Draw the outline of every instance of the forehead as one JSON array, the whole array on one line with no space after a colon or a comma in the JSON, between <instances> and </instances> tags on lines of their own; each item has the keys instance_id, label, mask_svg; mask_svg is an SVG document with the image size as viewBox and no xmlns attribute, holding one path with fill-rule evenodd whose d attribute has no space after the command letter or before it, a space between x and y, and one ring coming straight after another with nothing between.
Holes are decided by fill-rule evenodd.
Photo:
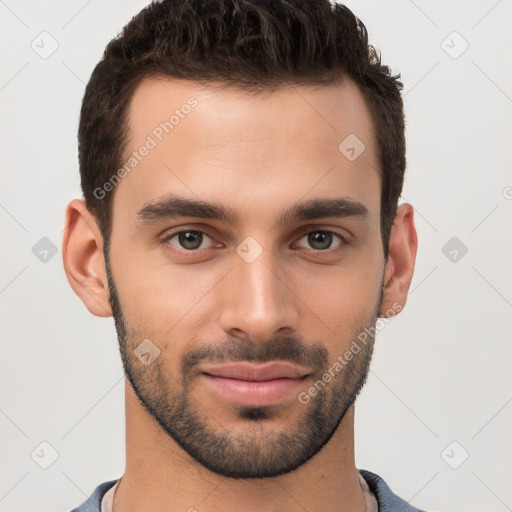
<instances>
[{"instance_id":1,"label":"forehead","mask_svg":"<svg viewBox=\"0 0 512 512\"><path fill-rule=\"evenodd\" d=\"M187 80L173 80L167 77L157 76L144 79L135 90L128 109L128 117L130 132L133 141L139 140L156 130L155 135L158 139L161 125L170 122L170 130L160 135L187 135L201 124L201 137L195 137L193 141L196 145L208 145L215 136L218 142L228 135L230 143L248 136L289 137L303 137L309 131L310 139L324 139L328 145L332 134L335 138L354 133L368 145L372 146L374 136L372 119L362 92L352 79L346 76L340 84L323 86L302 86L287 84L275 89L252 92L218 83L203 85ZM187 117L193 118L185 123L181 122Z\"/></svg>"},{"instance_id":2,"label":"forehead","mask_svg":"<svg viewBox=\"0 0 512 512\"><path fill-rule=\"evenodd\" d=\"M123 197L122 203L132 203L134 213L140 205L169 192L196 198L231 201L233 208L256 205L261 209L276 203L281 205L293 196L293 203L302 197L346 195L367 205L371 215L378 214L379 203L372 205L378 195L380 183L376 144L372 120L362 93L354 82L347 78L342 84L310 87L290 85L255 94L231 86L220 88L215 84L203 85L190 81L151 77L144 80L135 91L128 109L129 140L127 160L133 152L144 153L117 187L116 194Z\"/></svg>"}]
</instances>

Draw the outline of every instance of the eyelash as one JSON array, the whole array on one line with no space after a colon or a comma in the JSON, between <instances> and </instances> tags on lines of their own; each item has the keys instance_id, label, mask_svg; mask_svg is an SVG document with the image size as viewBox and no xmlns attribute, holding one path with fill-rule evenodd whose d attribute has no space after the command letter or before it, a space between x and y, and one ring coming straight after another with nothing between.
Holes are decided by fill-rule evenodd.
<instances>
[{"instance_id":1,"label":"eyelash","mask_svg":"<svg viewBox=\"0 0 512 512\"><path fill-rule=\"evenodd\" d=\"M327 229L317 229L304 232L298 240L299 240L312 233L324 233L331 234L340 239L340 243L337 247L320 250L311 249L309 253L315 256L330 254L341 250L348 243L345 237L339 232ZM204 231L197 229L181 229L181 230L166 234L160 239L161 245L167 245L173 238L182 233L190 232L202 234L213 240L213 238ZM176 251L178 252L192 256L196 255L209 249L195 249L189 250L181 248L183 249Z\"/></svg>"}]
</instances>

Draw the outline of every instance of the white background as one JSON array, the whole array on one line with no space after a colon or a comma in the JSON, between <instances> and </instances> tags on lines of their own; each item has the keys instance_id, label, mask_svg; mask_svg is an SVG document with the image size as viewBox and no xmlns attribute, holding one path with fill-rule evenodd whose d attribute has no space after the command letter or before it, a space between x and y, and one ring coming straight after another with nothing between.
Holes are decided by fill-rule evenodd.
<instances>
[{"instance_id":1,"label":"white background","mask_svg":"<svg viewBox=\"0 0 512 512\"><path fill-rule=\"evenodd\" d=\"M419 244L415 273L405 310L379 333L371 374L356 406L356 465L381 475L398 495L424 510L472 512L512 510L512 435L512 388L510 323L512 308L512 172L512 105L511 36L512 6L511 1L373 1L347 3L368 27L371 41L381 50L384 62L403 75L407 122L408 167L402 200L414 205ZM62 264L60 248L66 203L81 195L77 159L76 126L85 85L106 44L146 2L83 0L53 2L1 0L0 9L1 186L0 191L1 252L0 289L1 336L0 379L0 512L68 511L82 503L99 483L120 477L124 470L124 382L113 319L92 317L67 283ZM49 469L42 469L30 456L46 440L59 454ZM30 45L45 30L59 46L46 60L40 57ZM31 250L45 236L56 245L58 253L43 264ZM467 247L467 253L454 263L441 250L455 236ZM454 59L466 40L469 48Z\"/></svg>"}]
</instances>

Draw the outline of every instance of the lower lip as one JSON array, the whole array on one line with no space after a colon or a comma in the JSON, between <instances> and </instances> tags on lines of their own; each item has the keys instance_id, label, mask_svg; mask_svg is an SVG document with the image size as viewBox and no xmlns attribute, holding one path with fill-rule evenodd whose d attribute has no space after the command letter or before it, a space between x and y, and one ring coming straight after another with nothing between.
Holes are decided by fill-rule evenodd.
<instances>
[{"instance_id":1,"label":"lower lip","mask_svg":"<svg viewBox=\"0 0 512 512\"><path fill-rule=\"evenodd\" d=\"M220 394L237 404L249 406L261 406L275 404L290 396L293 392L298 393L300 386L307 377L297 378L282 378L265 381L247 381L236 379L213 376L206 374L202 374L206 383Z\"/></svg>"}]
</instances>

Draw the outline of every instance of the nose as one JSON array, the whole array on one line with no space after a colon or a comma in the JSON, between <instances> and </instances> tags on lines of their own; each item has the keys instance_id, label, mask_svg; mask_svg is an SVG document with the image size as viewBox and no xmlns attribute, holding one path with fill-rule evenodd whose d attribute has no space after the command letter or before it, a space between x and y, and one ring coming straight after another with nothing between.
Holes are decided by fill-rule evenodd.
<instances>
[{"instance_id":1,"label":"nose","mask_svg":"<svg viewBox=\"0 0 512 512\"><path fill-rule=\"evenodd\" d=\"M249 337L256 343L263 343L274 335L298 330L298 324L300 317L298 308L300 300L282 265L278 265L270 249L263 251L259 257L251 262L245 260L237 254L234 255L234 267L229 274L228 279L223 291L222 311L220 317L221 328L232 337Z\"/></svg>"}]
</instances>

